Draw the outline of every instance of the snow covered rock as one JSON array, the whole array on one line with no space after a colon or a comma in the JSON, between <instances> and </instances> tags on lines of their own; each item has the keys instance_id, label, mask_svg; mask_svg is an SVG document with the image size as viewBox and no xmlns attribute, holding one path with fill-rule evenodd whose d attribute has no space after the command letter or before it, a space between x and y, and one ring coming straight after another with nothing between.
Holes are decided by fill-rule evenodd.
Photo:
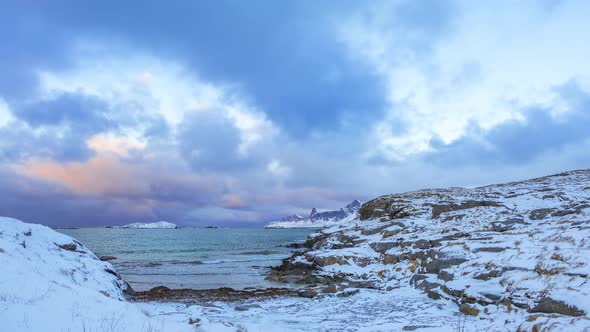
<instances>
[{"instance_id":1,"label":"snow covered rock","mask_svg":"<svg viewBox=\"0 0 590 332\"><path fill-rule=\"evenodd\" d=\"M280 221L272 222L268 224L265 228L319 228L346 222L356 219L362 202L355 200L345 207L338 210L321 212L317 212L316 208L312 209L308 217L303 217L297 214L284 218Z\"/></svg>"},{"instance_id":2,"label":"snow covered rock","mask_svg":"<svg viewBox=\"0 0 590 332\"><path fill-rule=\"evenodd\" d=\"M381 196L362 205L358 219L325 228L307 238L305 251L295 253L272 272L270 278L274 280L297 280L311 283L324 282L346 282L357 287L376 288L395 292L404 287L412 287L422 291L434 300L449 301L458 305L462 313L505 323L513 329L520 327L525 330L547 327L558 330L571 324L567 329L574 330L590 329L590 281L590 170L579 170L525 181L467 189L460 188L432 189Z\"/></svg>"},{"instance_id":3,"label":"snow covered rock","mask_svg":"<svg viewBox=\"0 0 590 332\"><path fill-rule=\"evenodd\" d=\"M117 228L141 229L176 229L177 225L176 224L164 221L157 221L159 222L145 223L134 223L122 226L114 227Z\"/></svg>"}]
</instances>

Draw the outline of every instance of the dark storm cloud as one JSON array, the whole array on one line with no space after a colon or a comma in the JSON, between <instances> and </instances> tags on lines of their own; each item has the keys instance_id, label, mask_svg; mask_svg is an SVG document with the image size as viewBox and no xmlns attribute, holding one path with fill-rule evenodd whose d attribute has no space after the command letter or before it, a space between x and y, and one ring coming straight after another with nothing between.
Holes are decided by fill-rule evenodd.
<instances>
[{"instance_id":1,"label":"dark storm cloud","mask_svg":"<svg viewBox=\"0 0 590 332\"><path fill-rule=\"evenodd\" d=\"M14 68L19 81L28 83L22 88L30 88L33 84L25 67L63 66L72 42L77 39L114 40L133 48L141 48L159 56L176 58L192 66L208 81L235 83L275 121L296 137L316 128L328 129L337 128L339 116L348 112L363 112L366 123L380 115L384 107L383 88L380 81L369 68L349 59L337 40L332 37L332 22L339 14L354 12L358 4L354 2L296 2L280 3L268 1L246 2L227 1L158 3L105 1L86 3L54 1L46 2L10 2L9 11L13 23L6 37L18 42L2 46L5 59L18 62Z\"/></svg>"},{"instance_id":2,"label":"dark storm cloud","mask_svg":"<svg viewBox=\"0 0 590 332\"><path fill-rule=\"evenodd\" d=\"M413 132L409 103L391 101L396 89L403 90L405 82L391 85L396 68L404 71L406 63L420 68L433 87L408 82L418 96L436 94L443 99L454 96L448 90L467 90L486 78L488 68L475 53L459 70L449 89L436 83L451 74L435 55L454 35L455 29L472 29L455 25L470 14L460 12L465 6L437 0L381 2L335 1L182 1L166 2L126 1L37 1L5 0L0 8L0 108L6 103L14 119L0 129L0 214L48 224L99 225L165 219L186 224L209 224L207 217L227 224L258 223L295 212L305 213L311 207L339 208L354 199L368 199L385 191L482 181L481 165L498 170L492 179L503 179L518 166L532 164L539 156L564 154L566 147L577 146L570 151L583 151L588 138L590 98L573 81L556 90L568 104L572 112L552 117L553 110L533 106L521 111L526 122L509 122L483 132L477 124L452 144L432 141L435 153L416 155L394 163L382 150L374 129L383 121L397 136ZM265 135L245 151L240 150L244 132L237 128L237 122L212 109L201 112L173 109L187 103L195 81L222 93L219 108L236 102L260 113L276 133ZM94 75L103 80L95 91L103 100L76 92L44 91L58 86L39 85L39 74L45 71L65 85L83 89L85 85L92 86ZM95 151L86 146L88 139L98 133L103 139ZM32 175L25 170L34 163L54 167ZM162 94L183 99L177 103L163 102ZM558 1L545 1L549 11L560 6ZM542 175L546 165L538 161L535 174ZM115 145L131 141L136 144L127 150ZM163 74L172 83L156 87ZM567 160L553 168L580 164ZM145 63L129 65L135 59L148 59ZM493 16L482 24L492 24L497 17ZM367 61L373 51L377 61ZM108 65L113 58L120 67ZM168 115L181 123L166 121ZM470 175L460 169L472 167ZM478 45L470 45L476 54ZM576 153L581 160L587 154Z\"/></svg>"},{"instance_id":3,"label":"dark storm cloud","mask_svg":"<svg viewBox=\"0 0 590 332\"><path fill-rule=\"evenodd\" d=\"M179 142L181 154L190 165L194 169L198 171L206 170L213 171L226 171L247 166L250 160L246 160L240 157L238 149L241 140L239 131L231 121L222 116L220 116L221 112L199 112L186 115L179 131Z\"/></svg>"}]
</instances>

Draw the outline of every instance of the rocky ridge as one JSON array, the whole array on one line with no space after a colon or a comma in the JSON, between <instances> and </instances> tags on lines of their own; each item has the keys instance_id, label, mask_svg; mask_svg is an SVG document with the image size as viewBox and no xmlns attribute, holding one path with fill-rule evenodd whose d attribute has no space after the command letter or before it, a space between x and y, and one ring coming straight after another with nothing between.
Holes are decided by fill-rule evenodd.
<instances>
[{"instance_id":1,"label":"rocky ridge","mask_svg":"<svg viewBox=\"0 0 590 332\"><path fill-rule=\"evenodd\" d=\"M284 218L279 221L270 223L264 228L319 228L353 220L358 217L358 212L362 203L358 200L354 200L346 206L338 210L319 212L314 207L307 218L297 214Z\"/></svg>"},{"instance_id":2,"label":"rocky ridge","mask_svg":"<svg viewBox=\"0 0 590 332\"><path fill-rule=\"evenodd\" d=\"M590 329L590 286L588 277L590 270L590 170L578 170L529 180L469 189L460 188L432 189L382 196L362 204L357 220L322 229L308 238L302 250L295 253L272 271L268 278L275 281L295 282L316 286L315 294L353 288L373 288L395 293L406 286L421 290L434 301L450 301L456 303L458 310L465 315L494 320L501 318L504 325L524 331L544 328L574 330Z\"/></svg>"}]
</instances>

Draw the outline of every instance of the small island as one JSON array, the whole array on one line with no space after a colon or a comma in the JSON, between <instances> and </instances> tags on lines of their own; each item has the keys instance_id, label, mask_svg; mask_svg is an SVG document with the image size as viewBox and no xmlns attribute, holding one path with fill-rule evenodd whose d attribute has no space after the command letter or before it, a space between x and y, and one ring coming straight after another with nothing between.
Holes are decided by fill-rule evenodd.
<instances>
[{"instance_id":1,"label":"small island","mask_svg":"<svg viewBox=\"0 0 590 332\"><path fill-rule=\"evenodd\" d=\"M144 223L133 223L122 226L112 226L108 228L117 228L138 229L174 229L178 228L176 224L164 221L156 221L158 222Z\"/></svg>"}]
</instances>

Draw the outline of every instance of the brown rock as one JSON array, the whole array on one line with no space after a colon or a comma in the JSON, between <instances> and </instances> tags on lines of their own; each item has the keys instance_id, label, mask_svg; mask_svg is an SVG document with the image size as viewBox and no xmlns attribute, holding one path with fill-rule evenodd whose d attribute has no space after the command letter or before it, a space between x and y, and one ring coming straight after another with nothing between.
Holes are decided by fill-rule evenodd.
<instances>
[{"instance_id":1,"label":"brown rock","mask_svg":"<svg viewBox=\"0 0 590 332\"><path fill-rule=\"evenodd\" d=\"M529 311L532 313L554 313L571 316L584 316L585 312L575 307L564 302L555 300L548 297L545 297L533 308Z\"/></svg>"},{"instance_id":2,"label":"brown rock","mask_svg":"<svg viewBox=\"0 0 590 332\"><path fill-rule=\"evenodd\" d=\"M479 312L480 312L479 309L478 309L465 303L460 306L459 311L465 315L476 316L478 316Z\"/></svg>"}]
</instances>

